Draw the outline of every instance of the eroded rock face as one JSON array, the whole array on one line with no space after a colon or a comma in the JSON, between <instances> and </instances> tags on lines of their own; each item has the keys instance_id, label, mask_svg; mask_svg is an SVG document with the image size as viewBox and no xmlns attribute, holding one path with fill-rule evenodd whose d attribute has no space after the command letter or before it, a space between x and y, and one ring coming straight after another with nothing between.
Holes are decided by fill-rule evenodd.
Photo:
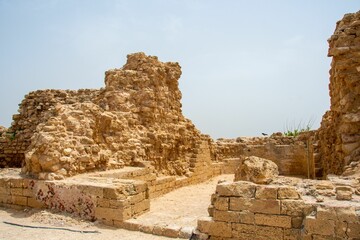
<instances>
[{"instance_id":1,"label":"eroded rock face","mask_svg":"<svg viewBox=\"0 0 360 240\"><path fill-rule=\"evenodd\" d=\"M141 165L145 162L149 162L158 174L183 175L189 172L189 163L201 141L208 141L210 137L202 136L192 123L182 115L180 99L181 93L178 87L178 80L181 74L181 69L178 63L163 63L158 61L157 57L147 56L143 53L129 54L127 62L123 68L110 70L105 73L105 89L95 90L89 90L91 96L84 94L84 90L68 92L64 91L55 96L63 100L57 101L47 106L41 122L37 123L35 132L31 138L31 143L25 156L25 165L22 172L44 179L61 178L88 171L120 168L124 166ZM76 95L75 101L67 102L67 97Z\"/></svg>"},{"instance_id":2,"label":"eroded rock face","mask_svg":"<svg viewBox=\"0 0 360 240\"><path fill-rule=\"evenodd\" d=\"M352 170L356 168L360 160L360 64L360 12L352 14L346 14L342 20L338 22L334 33L329 40L329 50L328 55L333 57L331 65L330 76L330 86L331 108L324 116L318 133L319 143L319 151L325 174L331 173L340 174L345 170L348 176L357 172Z\"/></svg>"},{"instance_id":3,"label":"eroded rock face","mask_svg":"<svg viewBox=\"0 0 360 240\"><path fill-rule=\"evenodd\" d=\"M271 161L266 159L253 156L252 156L245 158L243 162L240 167L236 170L235 175L235 180L233 181L249 181L260 184L267 184L271 182L274 178L278 176L279 172L278 171L278 167L275 163Z\"/></svg>"}]
</instances>

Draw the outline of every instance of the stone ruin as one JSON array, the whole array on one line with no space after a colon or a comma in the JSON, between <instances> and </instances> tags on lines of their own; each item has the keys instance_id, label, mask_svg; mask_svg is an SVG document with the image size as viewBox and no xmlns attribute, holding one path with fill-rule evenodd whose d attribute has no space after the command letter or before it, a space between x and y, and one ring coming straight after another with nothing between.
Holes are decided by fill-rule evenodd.
<instances>
[{"instance_id":1,"label":"stone ruin","mask_svg":"<svg viewBox=\"0 0 360 240\"><path fill-rule=\"evenodd\" d=\"M126 221L149 210L150 200L180 187L202 182L216 175L227 173L235 174L235 181L219 183L211 199L208 217L199 219L197 228L193 234L202 239L360 239L360 12L347 14L337 24L334 34L329 40L329 56L333 57L330 73L330 85L331 109L324 115L320 129L303 133L296 137L285 137L280 132L267 137L240 137L236 139L219 139L215 141L208 136L200 133L191 122L181 114L181 93L178 87L181 69L178 63L162 63L157 58L140 53L128 55L127 62L122 68L110 70L105 73L105 87L99 90L85 89L77 90L41 90L29 93L19 106L19 114L14 115L12 126L8 129L0 127L0 168L0 206L15 208L51 208L76 214L86 219L99 220L106 224L129 229L145 230ZM176 237L187 238L192 234L181 229L174 231L162 230L151 233Z\"/></svg>"},{"instance_id":2,"label":"stone ruin","mask_svg":"<svg viewBox=\"0 0 360 240\"><path fill-rule=\"evenodd\" d=\"M181 74L181 69L178 63L163 63L158 61L157 57L151 57L141 53L136 53L128 56L128 60L123 68L110 70L105 73L105 88L98 90L81 90L77 91L61 90L48 90L32 92L27 95L20 105L19 114L14 116L14 122L10 130L14 135L14 145L26 149L24 156L22 172L40 179L61 179L81 173L97 170L104 170L121 168L125 166L139 166L150 164L156 172L167 175L191 175L190 161L201 142L211 142L210 138L201 134L190 121L183 116L181 110L181 93L178 87L178 80Z\"/></svg>"}]
</instances>

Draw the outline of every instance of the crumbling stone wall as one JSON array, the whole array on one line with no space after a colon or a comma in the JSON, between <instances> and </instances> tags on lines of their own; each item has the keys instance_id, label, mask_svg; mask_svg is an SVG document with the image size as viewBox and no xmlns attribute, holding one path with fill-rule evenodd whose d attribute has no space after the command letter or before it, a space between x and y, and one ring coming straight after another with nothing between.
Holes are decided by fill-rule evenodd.
<instances>
[{"instance_id":1,"label":"crumbling stone wall","mask_svg":"<svg viewBox=\"0 0 360 240\"><path fill-rule=\"evenodd\" d=\"M21 167L25 159L25 153L31 142L31 138L34 134L38 125L46 121L55 114L55 105L61 104L62 105L67 105L82 102L91 102L99 92L99 90L81 89L76 91L72 90L40 90L31 92L26 95L19 106L18 114L13 115L13 121L11 126L9 129L3 128L0 132L0 167Z\"/></svg>"},{"instance_id":2,"label":"crumbling stone wall","mask_svg":"<svg viewBox=\"0 0 360 240\"><path fill-rule=\"evenodd\" d=\"M156 173L170 175L191 175L191 160L203 142L210 141L209 137L201 134L190 121L182 115L180 99L181 93L178 87L178 80L181 74L181 69L178 63L163 63L158 61L157 57L147 56L143 53L130 54L126 63L123 68L110 70L105 73L105 88L98 90L86 90L72 91L50 90L32 92L25 98L20 107L20 114L14 116L12 131L16 132L16 136L31 141L26 150L24 163L23 172L42 179L57 179L89 171L120 168L124 166L146 166L151 165ZM210 161L202 161L207 165Z\"/></svg>"},{"instance_id":3,"label":"crumbling stone wall","mask_svg":"<svg viewBox=\"0 0 360 240\"><path fill-rule=\"evenodd\" d=\"M340 174L346 169L348 175L357 172L354 171L360 160L360 12L352 14L346 14L342 20L337 22L335 32L328 41L329 45L328 56L333 57L331 65L329 90L330 88L331 105L330 109L323 117L321 126L318 132L318 158L321 163L325 175L329 173Z\"/></svg>"},{"instance_id":4,"label":"crumbling stone wall","mask_svg":"<svg viewBox=\"0 0 360 240\"><path fill-rule=\"evenodd\" d=\"M310 176L314 175L312 169L313 169L312 148L312 140L314 132L310 131L297 137L289 137L283 136L280 132L269 137L240 137L236 139L220 139L213 144L214 154L216 160L225 162L226 164L225 172L229 173L234 171L245 157L254 156L271 160L278 165L280 174L285 175L299 175L308 176L308 162L310 165Z\"/></svg>"},{"instance_id":5,"label":"crumbling stone wall","mask_svg":"<svg viewBox=\"0 0 360 240\"><path fill-rule=\"evenodd\" d=\"M0 168L9 167L21 167L22 160L24 159L24 155L23 153L26 148L26 143L15 138L14 134L4 127L0 126Z\"/></svg>"}]
</instances>

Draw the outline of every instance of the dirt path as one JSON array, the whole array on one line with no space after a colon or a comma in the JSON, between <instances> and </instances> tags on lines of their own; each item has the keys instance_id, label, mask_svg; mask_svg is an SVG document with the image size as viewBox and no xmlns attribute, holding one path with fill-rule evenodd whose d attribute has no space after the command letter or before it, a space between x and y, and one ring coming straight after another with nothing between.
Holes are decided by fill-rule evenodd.
<instances>
[{"instance_id":1,"label":"dirt path","mask_svg":"<svg viewBox=\"0 0 360 240\"><path fill-rule=\"evenodd\" d=\"M66 239L79 240L96 240L111 239L134 240L143 239L141 240L175 239L171 238L147 234L140 232L109 227L95 222L90 222L75 218L70 215L62 213L55 213L48 210L27 209L23 210L17 210L0 208L0 240L16 240L20 239L33 240L62 240ZM214 178L203 183L178 189L161 197L151 200L151 211L130 221L140 225L163 226L177 226L180 228L187 228L190 230L195 227L199 217L208 216L207 209L210 203L210 196L215 190L216 185L219 180L225 180L232 181L234 175L222 175ZM64 228L68 228L73 230L90 231L98 231L98 233L85 233L62 230L30 228L15 226L4 223L5 221L12 223L34 226Z\"/></svg>"},{"instance_id":2,"label":"dirt path","mask_svg":"<svg viewBox=\"0 0 360 240\"><path fill-rule=\"evenodd\" d=\"M207 210L210 203L210 197L215 191L216 185L220 179L221 180L232 181L235 175L219 175L203 183L189 186L177 189L161 197L151 200L151 207L149 212L144 214L133 220L141 224L164 225L176 225L182 227L196 227L198 218L201 217L208 216L208 212Z\"/></svg>"}]
</instances>

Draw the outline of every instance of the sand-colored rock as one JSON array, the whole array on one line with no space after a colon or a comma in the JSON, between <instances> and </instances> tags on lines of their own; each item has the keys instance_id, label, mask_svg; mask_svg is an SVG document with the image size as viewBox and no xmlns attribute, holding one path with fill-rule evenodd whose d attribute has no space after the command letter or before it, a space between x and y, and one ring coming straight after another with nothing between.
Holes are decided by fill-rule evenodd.
<instances>
[{"instance_id":1,"label":"sand-colored rock","mask_svg":"<svg viewBox=\"0 0 360 240\"><path fill-rule=\"evenodd\" d=\"M263 184L267 184L269 183L279 174L277 165L273 162L269 160L253 156L252 156L245 158L245 159L241 165L237 170L235 173L235 181L250 181L256 183Z\"/></svg>"},{"instance_id":2,"label":"sand-colored rock","mask_svg":"<svg viewBox=\"0 0 360 240\"><path fill-rule=\"evenodd\" d=\"M329 173L342 174L345 169L345 175L353 175L358 173L358 171L353 171L354 168L359 170L358 165L360 161L360 70L359 66L360 56L360 12L352 14L346 14L343 19L337 22L335 32L328 41L329 45L328 56L332 57L330 76L330 89L331 105L330 109L323 117L321 126L318 132L318 140L320 158L325 175Z\"/></svg>"},{"instance_id":3,"label":"sand-colored rock","mask_svg":"<svg viewBox=\"0 0 360 240\"><path fill-rule=\"evenodd\" d=\"M197 154L202 143L211 141L209 137L201 135L192 123L182 115L181 106L181 93L177 85L181 74L181 69L178 63L162 63L156 57L148 56L143 53L128 54L128 59L123 68L110 70L105 73L105 88L98 90L82 90L76 91L48 90L32 92L25 98L20 107L20 114L14 124L14 128L21 128L25 126L34 132L25 135L24 130L18 133L26 138L31 137L31 143L26 150L23 172L42 179L58 179L90 171L121 168L125 166L146 166L148 162L156 173L170 175L188 175L191 169L190 165L191 159Z\"/></svg>"}]
</instances>

